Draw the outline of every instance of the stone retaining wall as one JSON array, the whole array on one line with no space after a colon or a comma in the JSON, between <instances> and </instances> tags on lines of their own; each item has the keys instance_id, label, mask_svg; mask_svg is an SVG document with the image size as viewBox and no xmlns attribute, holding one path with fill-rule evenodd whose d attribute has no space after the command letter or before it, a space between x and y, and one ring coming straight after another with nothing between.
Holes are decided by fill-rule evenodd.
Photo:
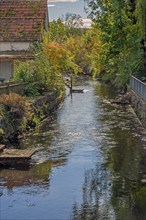
<instances>
[{"instance_id":1,"label":"stone retaining wall","mask_svg":"<svg viewBox=\"0 0 146 220\"><path fill-rule=\"evenodd\" d=\"M49 92L42 96L36 97L35 99L30 102L30 112L32 113L32 117L31 121L29 118L28 123L28 125L26 129L33 127L37 126L36 125L33 120L35 116L36 117L40 120L40 121L47 117L49 117L53 111L55 111L58 107L62 100L59 99L57 93L55 92ZM0 129L5 131L4 136L0 133L0 143L7 143L7 141L14 142L18 140L19 136L19 131L17 127L18 126L11 126L7 123L6 122L5 117L0 117ZM26 132L24 129L24 133ZM29 132L31 131L26 131ZM23 134L22 135L23 137Z\"/></svg>"},{"instance_id":2,"label":"stone retaining wall","mask_svg":"<svg viewBox=\"0 0 146 220\"><path fill-rule=\"evenodd\" d=\"M141 98L132 90L131 91L131 104L134 110L141 122L146 129L146 102Z\"/></svg>"}]
</instances>

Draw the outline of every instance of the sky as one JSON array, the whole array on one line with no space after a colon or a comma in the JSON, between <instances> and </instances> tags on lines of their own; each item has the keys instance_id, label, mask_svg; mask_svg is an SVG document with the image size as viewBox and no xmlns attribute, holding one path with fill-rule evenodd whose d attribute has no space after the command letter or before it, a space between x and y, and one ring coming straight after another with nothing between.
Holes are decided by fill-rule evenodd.
<instances>
[{"instance_id":1,"label":"sky","mask_svg":"<svg viewBox=\"0 0 146 220\"><path fill-rule=\"evenodd\" d=\"M84 26L89 27L91 22L88 18L87 20L87 14L85 13L84 6L84 0L48 0L49 19L50 21L55 20L56 20L63 15L65 15L67 13L73 13L81 15L82 18L84 23Z\"/></svg>"}]
</instances>

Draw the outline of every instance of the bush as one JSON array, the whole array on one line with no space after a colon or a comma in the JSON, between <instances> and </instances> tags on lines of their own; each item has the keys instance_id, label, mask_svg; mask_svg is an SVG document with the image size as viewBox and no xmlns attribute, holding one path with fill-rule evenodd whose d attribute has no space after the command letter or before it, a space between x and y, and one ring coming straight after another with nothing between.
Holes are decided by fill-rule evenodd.
<instances>
[{"instance_id":1,"label":"bush","mask_svg":"<svg viewBox=\"0 0 146 220\"><path fill-rule=\"evenodd\" d=\"M13 81L16 81L20 82L27 83L24 88L23 93L26 96L35 96L40 95L39 90L40 90L41 78L39 75L38 73L37 75L36 66L37 66L34 60L30 60L28 61L23 62L21 61L16 61L15 64L15 70L13 78Z\"/></svg>"},{"instance_id":2,"label":"bush","mask_svg":"<svg viewBox=\"0 0 146 220\"><path fill-rule=\"evenodd\" d=\"M144 208L146 203L146 186L144 186L137 192L136 192L135 196L136 206L142 208Z\"/></svg>"},{"instance_id":3,"label":"bush","mask_svg":"<svg viewBox=\"0 0 146 220\"><path fill-rule=\"evenodd\" d=\"M23 90L23 94L26 96L32 96L32 97L40 95L40 91L39 93L40 89L40 87L38 83L36 82L32 83L31 83L25 86L25 88Z\"/></svg>"},{"instance_id":4,"label":"bush","mask_svg":"<svg viewBox=\"0 0 146 220\"><path fill-rule=\"evenodd\" d=\"M30 60L28 61L23 62L21 61L16 61L15 64L15 69L13 77L13 80L16 81L29 82L27 83L34 82L36 77L35 70L35 66L34 61Z\"/></svg>"},{"instance_id":5,"label":"bush","mask_svg":"<svg viewBox=\"0 0 146 220\"><path fill-rule=\"evenodd\" d=\"M2 105L6 111L8 111L14 118L18 118L20 119L24 117L24 116L28 117L29 116L28 109L28 105L25 98L19 95L14 93L10 93L9 95L4 94L0 96L0 105Z\"/></svg>"},{"instance_id":6,"label":"bush","mask_svg":"<svg viewBox=\"0 0 146 220\"><path fill-rule=\"evenodd\" d=\"M2 127L3 131L0 131L0 140L1 142L2 138L7 139L11 142L12 141L18 141L18 137L20 133L21 135L23 131L27 129L28 123L28 122L31 118L31 114L29 112L29 106L25 98L19 95L14 93L10 93L9 95L4 94L0 96L0 101L1 117Z\"/></svg>"},{"instance_id":7,"label":"bush","mask_svg":"<svg viewBox=\"0 0 146 220\"><path fill-rule=\"evenodd\" d=\"M4 131L1 127L0 129L0 142L2 142L3 141Z\"/></svg>"}]
</instances>

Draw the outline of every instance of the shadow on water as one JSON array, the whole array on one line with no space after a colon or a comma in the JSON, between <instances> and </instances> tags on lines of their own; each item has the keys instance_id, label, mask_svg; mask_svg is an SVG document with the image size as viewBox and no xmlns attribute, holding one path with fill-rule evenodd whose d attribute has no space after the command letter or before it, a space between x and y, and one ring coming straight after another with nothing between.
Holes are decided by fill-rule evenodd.
<instances>
[{"instance_id":1,"label":"shadow on water","mask_svg":"<svg viewBox=\"0 0 146 220\"><path fill-rule=\"evenodd\" d=\"M116 220L142 220L146 219L146 180L142 180L143 176L146 178L145 172L146 158L142 147L146 146L144 142L140 142L145 132L139 123L139 119L135 118L132 109L128 106L125 107L121 106L115 106L110 104L109 99L117 96L114 91L111 92L110 88L104 85L96 86L96 94L101 96L99 101L98 99L98 109L100 107L105 110L98 117L97 123L101 122L100 133L100 137L99 134L94 133L94 138L101 140L101 150L103 158L101 163L97 161L95 168L85 172L84 177L84 183L82 189L82 204L73 203L71 219L75 220L86 219L109 220L109 219Z\"/></svg>"},{"instance_id":2,"label":"shadow on water","mask_svg":"<svg viewBox=\"0 0 146 220\"><path fill-rule=\"evenodd\" d=\"M87 91L83 94L73 94L72 100L69 96L65 99L63 107L57 111L52 120L45 120L35 132L21 141L20 148L37 148L38 152L32 157L36 164L28 170L12 170L0 169L0 183L1 189L0 194L2 201L2 210L0 206L3 219L21 219L23 215L25 220L32 219L41 220L68 220L66 219L79 220L142 220L146 220L146 154L145 150L146 144L144 136L146 133L135 116L130 106L111 105L110 100L117 96L116 92L107 86L88 79L74 80L75 86L82 87Z\"/></svg>"}]
</instances>

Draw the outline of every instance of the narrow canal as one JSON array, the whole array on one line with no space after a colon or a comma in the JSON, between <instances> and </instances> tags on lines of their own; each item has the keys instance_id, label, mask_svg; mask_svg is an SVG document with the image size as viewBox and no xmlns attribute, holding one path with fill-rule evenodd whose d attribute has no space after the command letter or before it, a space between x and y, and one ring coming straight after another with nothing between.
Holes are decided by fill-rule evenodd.
<instances>
[{"instance_id":1,"label":"narrow canal","mask_svg":"<svg viewBox=\"0 0 146 220\"><path fill-rule=\"evenodd\" d=\"M22 140L20 144L20 148L37 148L39 151L32 157L36 164L27 170L16 170L0 169L0 220L65 220L69 219L76 220L95 220L146 220L146 157L145 153L146 139L145 141L146 134L139 123L130 107L112 105L108 100L117 96L109 87L88 79L89 80L77 80L77 86L81 86L85 89L85 93L81 94L73 94L73 97L67 96L63 105L52 117L51 121L46 119L41 125L37 131Z\"/></svg>"}]
</instances>

